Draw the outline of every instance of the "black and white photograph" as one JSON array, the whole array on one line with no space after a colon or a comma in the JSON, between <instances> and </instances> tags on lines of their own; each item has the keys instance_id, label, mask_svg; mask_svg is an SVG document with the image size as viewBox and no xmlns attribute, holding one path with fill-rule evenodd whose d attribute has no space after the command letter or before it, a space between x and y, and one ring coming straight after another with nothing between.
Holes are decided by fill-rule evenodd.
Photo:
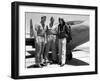
<instances>
[{"instance_id":1,"label":"black and white photograph","mask_svg":"<svg viewBox=\"0 0 100 81\"><path fill-rule=\"evenodd\" d=\"M12 5L12 16L13 14L12 21L12 40L13 38L12 47L12 58L12 78L31 78L46 77L63 76L76 75L93 74L97 74L97 7L87 6L64 5L56 4L33 3L21 2L14 2Z\"/></svg>"},{"instance_id":2,"label":"black and white photograph","mask_svg":"<svg viewBox=\"0 0 100 81\"><path fill-rule=\"evenodd\" d=\"M90 25L89 20L90 20L89 15L79 14L62 14L42 13L26 12L25 14L26 24L25 22L26 30L26 57L25 61L26 65L26 68L39 68L62 67L70 67L85 66L89 66L90 62L90 48L89 43L90 45L89 34Z\"/></svg>"}]
</instances>

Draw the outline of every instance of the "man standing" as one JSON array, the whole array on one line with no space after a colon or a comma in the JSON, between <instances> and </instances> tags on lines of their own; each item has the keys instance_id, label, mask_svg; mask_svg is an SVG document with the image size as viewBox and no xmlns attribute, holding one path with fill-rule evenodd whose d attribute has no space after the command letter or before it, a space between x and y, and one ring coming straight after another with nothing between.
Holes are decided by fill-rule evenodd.
<instances>
[{"instance_id":1,"label":"man standing","mask_svg":"<svg viewBox=\"0 0 100 81\"><path fill-rule=\"evenodd\" d=\"M48 53L50 50L51 48L52 56L52 61L55 62L56 60L56 55L57 57L56 52L56 47L55 43L56 39L56 34L55 36L53 32L54 30L54 18L52 17L51 16L49 26L47 28L47 33L46 34L47 38L47 42L45 50L45 58L47 63L49 61L48 54Z\"/></svg>"},{"instance_id":2,"label":"man standing","mask_svg":"<svg viewBox=\"0 0 100 81\"><path fill-rule=\"evenodd\" d=\"M65 24L64 20L61 18L59 18L58 32L58 41L59 45L58 43L59 47L59 53L58 54L59 58L59 62L60 66L63 66L66 62L66 47L68 35L68 29L66 25Z\"/></svg>"},{"instance_id":3,"label":"man standing","mask_svg":"<svg viewBox=\"0 0 100 81\"><path fill-rule=\"evenodd\" d=\"M41 19L40 24L35 25L35 42L36 54L35 58L36 66L38 67L42 67L43 63L43 57L44 49L46 41L46 32L45 34L46 30L45 24L46 18L46 16L42 16Z\"/></svg>"}]
</instances>

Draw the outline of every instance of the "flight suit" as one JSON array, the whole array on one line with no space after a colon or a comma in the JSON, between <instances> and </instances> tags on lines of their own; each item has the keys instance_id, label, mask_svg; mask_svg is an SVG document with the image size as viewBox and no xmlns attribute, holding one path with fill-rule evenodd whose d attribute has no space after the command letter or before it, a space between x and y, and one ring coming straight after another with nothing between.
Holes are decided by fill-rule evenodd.
<instances>
[{"instance_id":1,"label":"flight suit","mask_svg":"<svg viewBox=\"0 0 100 81\"><path fill-rule=\"evenodd\" d=\"M41 24L40 25L36 25L35 27L36 35L35 42L36 52L36 56L35 60L36 64L43 64L43 55L46 41L46 37L45 39L46 35L45 33L46 27L43 28Z\"/></svg>"},{"instance_id":2,"label":"flight suit","mask_svg":"<svg viewBox=\"0 0 100 81\"><path fill-rule=\"evenodd\" d=\"M47 40L47 42L45 50L45 58L48 62L49 60L48 53L51 49L52 55L50 56L52 56L51 60L54 61L56 61L57 56L56 53L56 44L55 46L56 39L56 35L55 35L52 33L50 32L55 31L54 26L51 28L52 27L48 27L49 32L46 34Z\"/></svg>"},{"instance_id":3,"label":"flight suit","mask_svg":"<svg viewBox=\"0 0 100 81\"><path fill-rule=\"evenodd\" d=\"M67 27L64 25L62 28L59 24L58 27L58 47L59 45L58 52L59 60L59 64L65 64L66 60L66 52L67 38L68 36ZM63 29L60 29L61 28Z\"/></svg>"}]
</instances>

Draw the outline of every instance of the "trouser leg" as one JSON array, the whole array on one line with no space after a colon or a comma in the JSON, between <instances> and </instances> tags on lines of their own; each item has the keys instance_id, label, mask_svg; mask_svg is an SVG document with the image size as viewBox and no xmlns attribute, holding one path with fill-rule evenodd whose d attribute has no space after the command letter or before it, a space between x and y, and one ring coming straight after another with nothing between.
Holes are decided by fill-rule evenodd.
<instances>
[{"instance_id":1,"label":"trouser leg","mask_svg":"<svg viewBox=\"0 0 100 81\"><path fill-rule=\"evenodd\" d=\"M48 60L48 53L50 49L50 42L52 41L48 41L46 45L44 46L46 46L45 49L44 59L47 60Z\"/></svg>"},{"instance_id":2,"label":"trouser leg","mask_svg":"<svg viewBox=\"0 0 100 81\"><path fill-rule=\"evenodd\" d=\"M56 61L56 55L57 57L56 52L55 40L52 40L51 44L52 56L53 61Z\"/></svg>"},{"instance_id":3,"label":"trouser leg","mask_svg":"<svg viewBox=\"0 0 100 81\"><path fill-rule=\"evenodd\" d=\"M41 44L41 64L43 64L44 60L43 55L44 57L44 52L45 44L43 41Z\"/></svg>"},{"instance_id":4,"label":"trouser leg","mask_svg":"<svg viewBox=\"0 0 100 81\"><path fill-rule=\"evenodd\" d=\"M62 41L62 46L61 50L62 48L61 59L61 64L65 64L66 60L66 39L65 37Z\"/></svg>"},{"instance_id":5,"label":"trouser leg","mask_svg":"<svg viewBox=\"0 0 100 81\"><path fill-rule=\"evenodd\" d=\"M58 42L58 48L59 46L58 51L58 56L59 64L61 64L61 58L62 48L61 39L59 39Z\"/></svg>"},{"instance_id":6,"label":"trouser leg","mask_svg":"<svg viewBox=\"0 0 100 81\"><path fill-rule=\"evenodd\" d=\"M36 64L40 64L41 62L41 43L39 42L37 43L36 44L36 55L35 60Z\"/></svg>"}]
</instances>

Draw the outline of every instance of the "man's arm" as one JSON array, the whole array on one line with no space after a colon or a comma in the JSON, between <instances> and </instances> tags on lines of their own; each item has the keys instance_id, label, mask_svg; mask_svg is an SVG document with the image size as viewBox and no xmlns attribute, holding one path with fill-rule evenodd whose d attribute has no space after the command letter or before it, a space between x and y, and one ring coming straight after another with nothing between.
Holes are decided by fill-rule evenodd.
<instances>
[{"instance_id":1,"label":"man's arm","mask_svg":"<svg viewBox=\"0 0 100 81\"><path fill-rule=\"evenodd\" d=\"M54 25L52 29L48 30L48 33L52 35L57 35L58 29L58 24L57 24L55 25Z\"/></svg>"}]
</instances>

